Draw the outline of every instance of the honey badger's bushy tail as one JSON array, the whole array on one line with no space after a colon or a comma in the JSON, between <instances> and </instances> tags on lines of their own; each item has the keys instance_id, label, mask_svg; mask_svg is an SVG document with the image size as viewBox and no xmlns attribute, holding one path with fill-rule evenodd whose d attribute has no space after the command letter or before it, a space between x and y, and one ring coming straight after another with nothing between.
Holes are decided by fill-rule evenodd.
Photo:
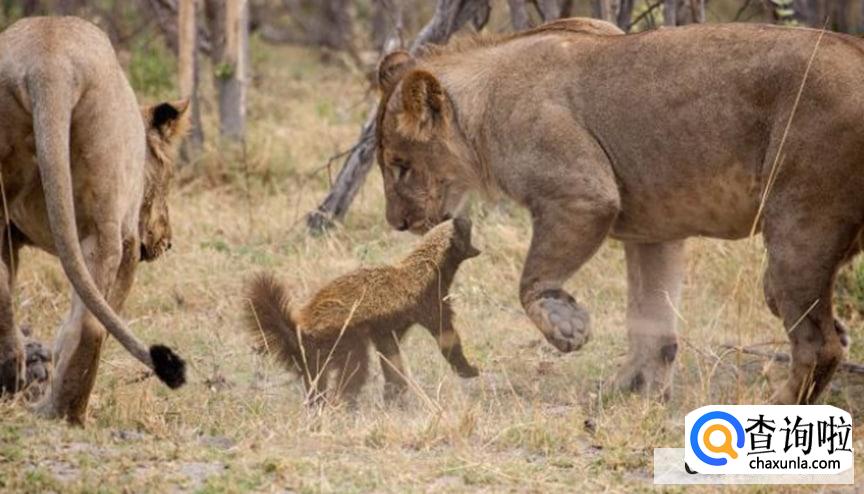
<instances>
[{"instance_id":1,"label":"honey badger's bushy tail","mask_svg":"<svg viewBox=\"0 0 864 494\"><path fill-rule=\"evenodd\" d=\"M291 317L290 308L290 299L284 285L269 274L263 273L258 275L249 282L247 290L248 303L246 311L246 328L259 344L259 350L272 355L283 363L291 367L296 363L302 362L302 351L296 325Z\"/></svg>"}]
</instances>

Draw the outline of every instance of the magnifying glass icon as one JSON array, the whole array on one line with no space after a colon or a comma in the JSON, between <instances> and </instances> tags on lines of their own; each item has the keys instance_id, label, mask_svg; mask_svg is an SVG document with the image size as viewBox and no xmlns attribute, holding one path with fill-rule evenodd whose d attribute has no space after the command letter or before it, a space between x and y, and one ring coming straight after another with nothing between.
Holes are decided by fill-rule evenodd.
<instances>
[{"instance_id":1,"label":"magnifying glass icon","mask_svg":"<svg viewBox=\"0 0 864 494\"><path fill-rule=\"evenodd\" d=\"M738 457L737 452L732 447L732 433L726 426L719 424L714 424L706 429L703 435L703 443L709 451L716 453L724 453L734 459ZM713 444L710 439L713 432L718 432L719 430L724 436L724 441L720 444Z\"/></svg>"}]
</instances>

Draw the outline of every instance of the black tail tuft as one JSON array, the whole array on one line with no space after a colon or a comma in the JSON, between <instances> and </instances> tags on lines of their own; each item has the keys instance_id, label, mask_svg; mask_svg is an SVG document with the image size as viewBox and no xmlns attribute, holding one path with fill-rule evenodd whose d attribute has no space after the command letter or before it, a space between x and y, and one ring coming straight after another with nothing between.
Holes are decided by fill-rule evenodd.
<instances>
[{"instance_id":1,"label":"black tail tuft","mask_svg":"<svg viewBox=\"0 0 864 494\"><path fill-rule=\"evenodd\" d=\"M176 389L184 385L186 381L185 370L186 363L183 359L167 346L161 345L154 345L150 347L150 355L154 367L154 371L158 378L166 384L170 389Z\"/></svg>"}]
</instances>

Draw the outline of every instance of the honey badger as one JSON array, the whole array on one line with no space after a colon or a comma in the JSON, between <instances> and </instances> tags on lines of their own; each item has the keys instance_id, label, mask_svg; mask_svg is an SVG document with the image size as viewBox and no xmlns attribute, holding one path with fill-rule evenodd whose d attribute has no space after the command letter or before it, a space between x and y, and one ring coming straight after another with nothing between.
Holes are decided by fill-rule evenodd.
<instances>
[{"instance_id":1,"label":"honey badger","mask_svg":"<svg viewBox=\"0 0 864 494\"><path fill-rule=\"evenodd\" d=\"M303 377L310 403L320 401L327 389L328 373L337 373L336 396L352 403L368 377L368 347L371 342L379 353L385 381L384 401L390 401L408 389L398 343L412 325L419 324L437 338L441 352L458 375L465 378L476 377L479 371L464 357L459 335L453 326L453 311L447 296L456 272L462 262L481 253L471 243L471 220L459 218L441 224L425 235L418 247L396 265L362 268L334 279L301 306L292 307L286 287L270 274L257 275L248 286L249 305L246 313L247 329L257 340L258 344Z\"/></svg>"}]
</instances>

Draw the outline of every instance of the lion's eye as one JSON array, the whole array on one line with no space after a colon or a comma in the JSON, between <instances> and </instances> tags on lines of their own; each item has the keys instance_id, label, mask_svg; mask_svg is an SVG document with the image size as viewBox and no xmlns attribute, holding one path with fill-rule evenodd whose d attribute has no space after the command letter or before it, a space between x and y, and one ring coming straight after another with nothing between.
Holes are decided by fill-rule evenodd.
<instances>
[{"instance_id":1,"label":"lion's eye","mask_svg":"<svg viewBox=\"0 0 864 494\"><path fill-rule=\"evenodd\" d=\"M410 167L406 161L401 159L396 159L398 160L394 160L393 165L395 169L397 180L401 180L405 179L410 171Z\"/></svg>"}]
</instances>

